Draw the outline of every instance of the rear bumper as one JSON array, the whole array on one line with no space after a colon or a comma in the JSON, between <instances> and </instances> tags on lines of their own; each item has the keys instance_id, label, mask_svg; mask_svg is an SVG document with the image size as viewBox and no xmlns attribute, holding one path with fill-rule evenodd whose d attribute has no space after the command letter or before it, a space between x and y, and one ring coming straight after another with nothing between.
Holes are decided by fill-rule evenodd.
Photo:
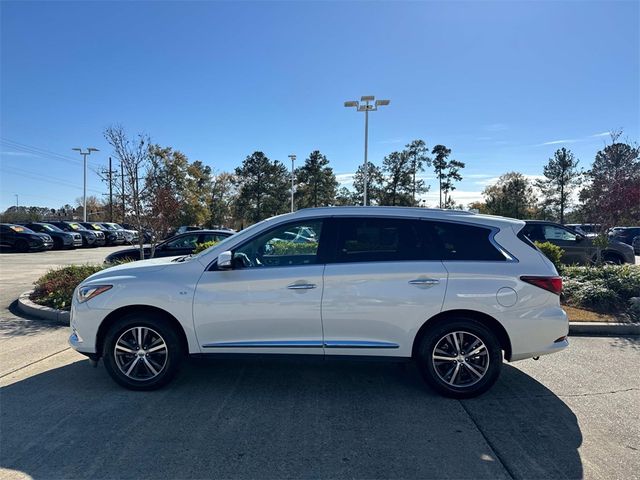
<instances>
[{"instance_id":1,"label":"rear bumper","mask_svg":"<svg viewBox=\"0 0 640 480\"><path fill-rule=\"evenodd\" d=\"M541 349L531 352L522 353L516 354L512 354L510 361L512 362L529 358L533 358L558 352L568 347L570 343L566 337L561 340L548 345Z\"/></svg>"}]
</instances>

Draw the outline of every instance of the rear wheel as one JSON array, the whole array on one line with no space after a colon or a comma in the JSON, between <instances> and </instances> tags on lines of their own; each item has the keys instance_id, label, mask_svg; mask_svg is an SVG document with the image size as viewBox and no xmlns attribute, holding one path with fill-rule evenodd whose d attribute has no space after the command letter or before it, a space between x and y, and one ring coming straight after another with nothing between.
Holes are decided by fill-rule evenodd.
<instances>
[{"instance_id":1,"label":"rear wheel","mask_svg":"<svg viewBox=\"0 0 640 480\"><path fill-rule=\"evenodd\" d=\"M611 252L605 252L603 255L603 260L605 263L617 265L624 263L624 262L621 256L615 253Z\"/></svg>"},{"instance_id":2,"label":"rear wheel","mask_svg":"<svg viewBox=\"0 0 640 480\"><path fill-rule=\"evenodd\" d=\"M437 391L446 396L456 398L470 398L484 393L497 381L502 365L502 352L500 344L495 335L481 323L473 319L457 318L437 324L424 335L419 346L418 355L418 366L426 382Z\"/></svg>"},{"instance_id":3,"label":"rear wheel","mask_svg":"<svg viewBox=\"0 0 640 480\"><path fill-rule=\"evenodd\" d=\"M163 316L152 312L147 313L141 312L126 315L115 323L109 330L106 336L103 349L104 364L108 372L115 381L124 387L135 390L155 390L170 382L178 371L185 355L178 334L175 329Z\"/></svg>"}]
</instances>

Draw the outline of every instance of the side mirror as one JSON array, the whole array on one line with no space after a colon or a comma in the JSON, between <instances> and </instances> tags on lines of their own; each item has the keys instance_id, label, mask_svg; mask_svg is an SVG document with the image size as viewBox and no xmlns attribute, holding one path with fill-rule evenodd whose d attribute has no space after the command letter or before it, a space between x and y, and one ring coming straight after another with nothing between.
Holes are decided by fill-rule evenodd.
<instances>
[{"instance_id":1,"label":"side mirror","mask_svg":"<svg viewBox=\"0 0 640 480\"><path fill-rule=\"evenodd\" d=\"M228 269L232 269L233 265L232 263L233 259L233 255L231 251L224 251L219 254L217 258L217 265L218 269L226 270Z\"/></svg>"}]
</instances>

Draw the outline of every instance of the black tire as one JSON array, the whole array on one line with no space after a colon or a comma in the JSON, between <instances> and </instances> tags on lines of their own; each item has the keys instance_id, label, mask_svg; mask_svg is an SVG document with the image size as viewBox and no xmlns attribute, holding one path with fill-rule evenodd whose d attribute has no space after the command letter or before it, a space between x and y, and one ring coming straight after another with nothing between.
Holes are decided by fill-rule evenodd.
<instances>
[{"instance_id":1,"label":"black tire","mask_svg":"<svg viewBox=\"0 0 640 480\"><path fill-rule=\"evenodd\" d=\"M456 317L438 323L428 330L422 338L418 347L417 361L419 369L426 383L439 393L445 396L453 398L469 398L477 396L487 391L498 379L502 365L502 350L496 335L481 323L473 319ZM470 354L463 349L471 347L478 339L486 348L473 357L456 354L453 337L455 331L457 335L455 342L462 343L458 352ZM443 358L451 358L451 360L433 359L433 354ZM473 370L482 374L479 379ZM478 343L473 350L481 347ZM486 350L486 354L481 353ZM461 331L464 335L460 336Z\"/></svg>"},{"instance_id":2,"label":"black tire","mask_svg":"<svg viewBox=\"0 0 640 480\"><path fill-rule=\"evenodd\" d=\"M15 245L15 249L16 251L21 253L25 253L29 251L29 245L27 241L23 239L21 239L16 241Z\"/></svg>"},{"instance_id":3,"label":"black tire","mask_svg":"<svg viewBox=\"0 0 640 480\"><path fill-rule=\"evenodd\" d=\"M610 252L604 252L603 255L603 261L606 263L610 264L619 265L624 263L624 261L622 257L616 253Z\"/></svg>"},{"instance_id":4,"label":"black tire","mask_svg":"<svg viewBox=\"0 0 640 480\"><path fill-rule=\"evenodd\" d=\"M53 244L53 249L64 249L64 245L62 239L60 238L54 237L53 240L54 246Z\"/></svg>"},{"instance_id":5,"label":"black tire","mask_svg":"<svg viewBox=\"0 0 640 480\"><path fill-rule=\"evenodd\" d=\"M103 346L103 356L105 368L113 379L123 387L133 390L155 390L169 383L178 372L184 359L185 353L177 331L165 317L155 312L136 312L124 316L113 324L107 332ZM143 353L148 350L147 354L141 354L135 338L139 327L143 331ZM128 345L134 353L123 352L115 353L117 343L121 347ZM157 341L156 334L166 346L166 356L162 356L163 349L151 352L161 344ZM151 366L157 373L153 373L147 365ZM125 369L131 372L128 376ZM128 363L130 359L135 365ZM145 379L145 372L149 377Z\"/></svg>"}]
</instances>

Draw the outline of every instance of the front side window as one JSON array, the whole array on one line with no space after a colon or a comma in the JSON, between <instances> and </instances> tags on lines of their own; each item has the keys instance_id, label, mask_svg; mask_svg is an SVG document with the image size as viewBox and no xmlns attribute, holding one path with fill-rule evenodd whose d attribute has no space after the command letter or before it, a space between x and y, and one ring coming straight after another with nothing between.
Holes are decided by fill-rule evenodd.
<instances>
[{"instance_id":1,"label":"front side window","mask_svg":"<svg viewBox=\"0 0 640 480\"><path fill-rule=\"evenodd\" d=\"M207 233L202 235L201 243L215 242L219 242L226 238L228 236L226 235L222 235L214 233Z\"/></svg>"},{"instance_id":2,"label":"front side window","mask_svg":"<svg viewBox=\"0 0 640 480\"><path fill-rule=\"evenodd\" d=\"M577 235L569 231L569 230L552 225L543 225L543 229L544 239L548 241L570 241L575 242L577 238Z\"/></svg>"},{"instance_id":3,"label":"front side window","mask_svg":"<svg viewBox=\"0 0 640 480\"><path fill-rule=\"evenodd\" d=\"M234 253L234 265L239 268L279 267L284 266L307 265L318 263L318 252L323 224L323 220L306 220L278 227L251 240L237 249Z\"/></svg>"},{"instance_id":4,"label":"front side window","mask_svg":"<svg viewBox=\"0 0 640 480\"><path fill-rule=\"evenodd\" d=\"M442 259L447 260L484 261L506 261L505 255L496 248L490 239L492 232L489 228L466 224L443 222L434 222L434 228L436 233L440 240L442 247Z\"/></svg>"},{"instance_id":5,"label":"front side window","mask_svg":"<svg viewBox=\"0 0 640 480\"><path fill-rule=\"evenodd\" d=\"M426 227L426 223L418 220L387 218L343 218L337 220L337 239L336 262L369 262L419 260L437 259L437 248L432 236Z\"/></svg>"}]
</instances>

